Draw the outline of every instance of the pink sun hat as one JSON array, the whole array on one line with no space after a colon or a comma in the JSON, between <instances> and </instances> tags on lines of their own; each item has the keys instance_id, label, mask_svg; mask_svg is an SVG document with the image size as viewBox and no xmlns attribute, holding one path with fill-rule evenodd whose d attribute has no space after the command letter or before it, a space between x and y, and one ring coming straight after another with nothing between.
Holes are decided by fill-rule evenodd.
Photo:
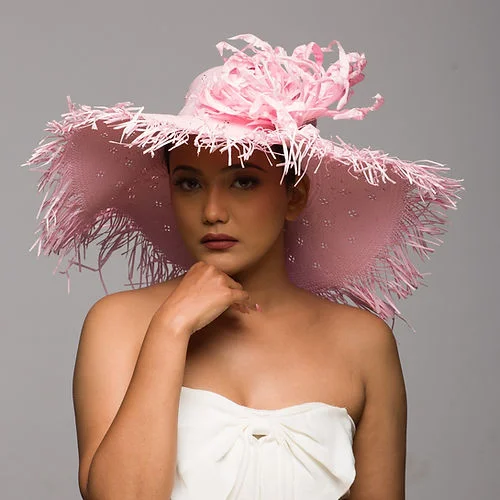
<instances>
[{"instance_id":1,"label":"pink sun hat","mask_svg":"<svg viewBox=\"0 0 500 500\"><path fill-rule=\"evenodd\" d=\"M68 98L69 111L58 121L48 122L45 136L24 166L41 173L37 191L46 192L37 216L40 220L35 244L39 254L60 256L56 269L67 276L69 294L71 268L96 270L107 293L101 270L113 252L120 251L128 257L128 284L133 288L150 285L182 275L194 263L177 230L169 193L169 178L163 152L193 140L196 147L228 152L229 162L245 163L256 149L276 159L275 145L281 145L282 180L291 168L299 181L306 171L311 183L307 205L296 221L285 221L285 256L288 275L293 284L333 301L348 304L348 300L386 320L397 316L404 319L393 300L411 295L423 282L423 275L411 261L411 252L424 260L443 242L439 237L447 231L446 209L455 208L463 179L457 180L441 175L448 167L429 160L414 162L401 160L382 151L355 147L336 136L337 141L321 137L317 124L319 118L360 120L383 104L383 97L376 93L372 107L346 108L353 86L364 79L365 55L354 52L346 53L336 39L324 48L313 42L298 46L290 56L282 47L274 47L248 33L230 39L247 42L241 50L223 41L216 45L225 63L198 75L189 88L183 109L177 114L149 114L127 102L108 107L77 106ZM93 242L99 249L96 267L84 264L86 248ZM324 68L324 57L337 45L339 60Z\"/></svg>"}]
</instances>

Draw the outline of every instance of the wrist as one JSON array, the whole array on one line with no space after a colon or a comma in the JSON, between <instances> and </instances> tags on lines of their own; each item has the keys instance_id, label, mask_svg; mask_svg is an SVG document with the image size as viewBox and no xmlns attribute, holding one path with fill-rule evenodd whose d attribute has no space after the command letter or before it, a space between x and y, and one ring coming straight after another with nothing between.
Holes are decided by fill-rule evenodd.
<instances>
[{"instance_id":1,"label":"wrist","mask_svg":"<svg viewBox=\"0 0 500 500\"><path fill-rule=\"evenodd\" d=\"M173 312L157 311L154 315L151 322L153 324L164 331L168 331L170 336L175 339L188 340L192 332L192 328L187 317L180 314L177 314Z\"/></svg>"}]
</instances>

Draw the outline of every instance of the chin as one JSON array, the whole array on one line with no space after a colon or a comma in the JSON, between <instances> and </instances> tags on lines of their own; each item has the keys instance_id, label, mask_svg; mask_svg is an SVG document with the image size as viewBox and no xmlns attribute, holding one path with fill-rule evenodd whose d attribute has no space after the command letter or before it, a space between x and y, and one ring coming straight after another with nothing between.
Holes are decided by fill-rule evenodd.
<instances>
[{"instance_id":1,"label":"chin","mask_svg":"<svg viewBox=\"0 0 500 500\"><path fill-rule=\"evenodd\" d=\"M207 264L212 264L229 275L231 275L241 271L244 267L244 264L241 263L241 260L236 261L236 259L229 259L225 257L221 257L216 255L204 255L199 258Z\"/></svg>"},{"instance_id":2,"label":"chin","mask_svg":"<svg viewBox=\"0 0 500 500\"><path fill-rule=\"evenodd\" d=\"M253 248L253 250L249 250L248 247L239 249L235 251L232 248L225 251L214 251L197 246L191 253L195 259L213 265L232 277L238 274L256 266L267 254L271 248Z\"/></svg>"},{"instance_id":3,"label":"chin","mask_svg":"<svg viewBox=\"0 0 500 500\"><path fill-rule=\"evenodd\" d=\"M252 265L253 265L253 260L249 262L248 260L241 256L231 255L228 253L222 252L218 253L214 252L203 252L196 256L197 260L201 260L207 264L211 264L213 265L231 277L243 271Z\"/></svg>"}]
</instances>

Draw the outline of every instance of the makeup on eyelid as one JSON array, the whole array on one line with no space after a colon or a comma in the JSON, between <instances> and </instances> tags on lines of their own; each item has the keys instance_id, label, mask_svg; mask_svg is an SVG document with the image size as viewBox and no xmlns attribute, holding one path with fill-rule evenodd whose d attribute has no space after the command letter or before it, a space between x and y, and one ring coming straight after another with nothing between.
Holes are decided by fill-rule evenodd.
<instances>
[{"instance_id":1,"label":"makeup on eyelid","mask_svg":"<svg viewBox=\"0 0 500 500\"><path fill-rule=\"evenodd\" d=\"M252 189L260 184L260 180L256 177L246 176L238 176L234 182L241 181L245 184L246 183L250 183L250 187L237 188L244 191ZM181 177L173 181L174 186L181 186L186 182L195 181L193 182L198 182L195 177ZM181 190L186 191L190 191L193 189L184 189L182 186Z\"/></svg>"}]
</instances>

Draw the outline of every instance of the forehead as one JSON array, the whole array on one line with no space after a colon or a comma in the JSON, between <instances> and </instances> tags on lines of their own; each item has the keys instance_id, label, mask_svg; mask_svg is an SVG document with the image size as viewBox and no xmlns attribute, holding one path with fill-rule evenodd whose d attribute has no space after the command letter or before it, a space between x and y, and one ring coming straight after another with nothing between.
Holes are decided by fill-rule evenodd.
<instances>
[{"instance_id":1,"label":"forehead","mask_svg":"<svg viewBox=\"0 0 500 500\"><path fill-rule=\"evenodd\" d=\"M186 143L169 151L169 163L171 173L175 167L179 165L193 166L203 170L221 170L227 168L230 164L236 169L241 163L239 157L239 152L236 147L232 148L230 157L228 151L214 150L212 151L208 148L197 148L190 143ZM278 157L274 159L262 151L255 150L251 156L242 163L250 163L267 171L277 169L271 167L276 167L280 161Z\"/></svg>"}]
</instances>

